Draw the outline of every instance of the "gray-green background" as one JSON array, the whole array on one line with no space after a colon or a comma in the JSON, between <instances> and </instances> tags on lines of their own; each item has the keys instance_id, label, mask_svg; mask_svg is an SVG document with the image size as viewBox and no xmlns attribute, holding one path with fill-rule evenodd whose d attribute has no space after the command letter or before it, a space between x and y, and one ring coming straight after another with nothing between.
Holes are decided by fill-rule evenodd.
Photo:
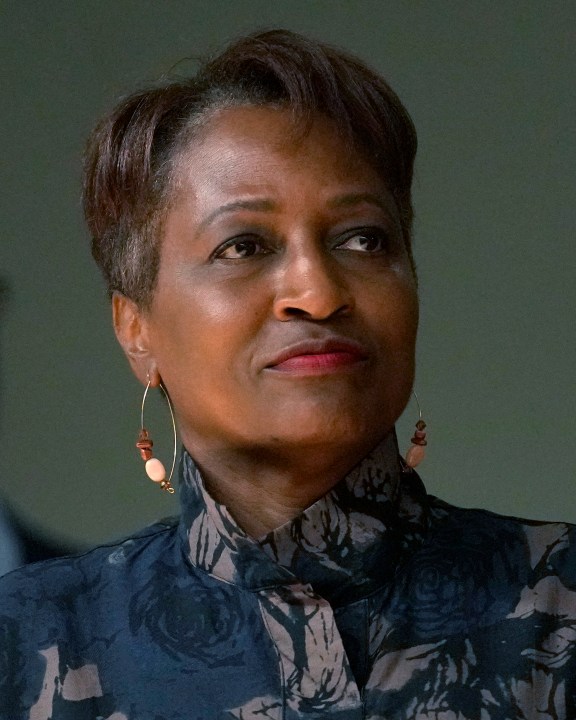
<instances>
[{"instance_id":1,"label":"gray-green background","mask_svg":"<svg viewBox=\"0 0 576 720\"><path fill-rule=\"evenodd\" d=\"M429 428L429 454L421 471L431 491L455 503L539 518L576 520L574 391L576 363L574 206L575 126L574 60L576 8L575 2L453 2L342 0L174 0L167 2L21 0L0 3L2 142L0 272L12 285L10 305L1 318L2 372L0 468L1 490L24 518L66 538L89 543L123 533L176 510L177 504L146 481L134 447L141 393L113 339L104 289L91 260L78 202L83 141L96 118L121 94L163 73L182 57L211 50L244 31L279 25L304 32L354 51L386 75L406 103L419 129L420 146L415 185L417 261L420 269L422 310L417 387ZM158 403L149 420L161 458L169 457L166 410ZM408 441L417 410L410 406L398 429L403 447Z\"/></svg>"}]
</instances>

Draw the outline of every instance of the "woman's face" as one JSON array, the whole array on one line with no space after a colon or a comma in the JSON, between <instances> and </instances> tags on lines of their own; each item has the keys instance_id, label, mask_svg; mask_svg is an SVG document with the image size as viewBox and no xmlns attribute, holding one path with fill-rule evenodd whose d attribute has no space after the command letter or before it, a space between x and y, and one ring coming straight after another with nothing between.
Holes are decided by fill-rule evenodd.
<instances>
[{"instance_id":1,"label":"woman's face","mask_svg":"<svg viewBox=\"0 0 576 720\"><path fill-rule=\"evenodd\" d=\"M418 309L415 281L404 243L396 204L381 177L356 153L348 152L330 121L318 117L305 137L294 142L289 112L267 107L240 107L221 111L195 139L179 163L179 179L163 231L158 279L150 309L142 316L150 356L173 400L184 444L193 455L227 448L254 452L293 447L370 449L389 431L404 408L412 386Z\"/></svg>"}]
</instances>

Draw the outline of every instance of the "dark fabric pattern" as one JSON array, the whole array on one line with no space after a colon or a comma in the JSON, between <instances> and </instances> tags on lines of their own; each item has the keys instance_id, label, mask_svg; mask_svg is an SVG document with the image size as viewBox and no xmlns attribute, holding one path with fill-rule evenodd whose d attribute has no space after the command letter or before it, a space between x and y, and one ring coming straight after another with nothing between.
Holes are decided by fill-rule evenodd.
<instances>
[{"instance_id":1,"label":"dark fabric pattern","mask_svg":"<svg viewBox=\"0 0 576 720\"><path fill-rule=\"evenodd\" d=\"M426 494L417 474L401 471L394 438L390 436L334 489L292 521L256 541L245 534L225 508L210 498L190 457L184 452L181 467L182 518L161 522L120 543L100 547L79 556L57 559L22 568L0 579L0 720L281 720L333 718L340 720L563 720L576 719L576 561L574 527L560 523L534 523L478 510L458 509Z\"/></svg>"}]
</instances>

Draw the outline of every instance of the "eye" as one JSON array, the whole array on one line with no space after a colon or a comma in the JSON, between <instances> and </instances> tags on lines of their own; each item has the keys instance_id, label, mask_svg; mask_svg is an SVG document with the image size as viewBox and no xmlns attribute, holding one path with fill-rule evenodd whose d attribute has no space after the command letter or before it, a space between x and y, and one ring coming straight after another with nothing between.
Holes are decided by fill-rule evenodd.
<instances>
[{"instance_id":1,"label":"eye","mask_svg":"<svg viewBox=\"0 0 576 720\"><path fill-rule=\"evenodd\" d=\"M369 253L376 253L389 250L390 240L388 233L383 230L376 228L367 228L353 231L342 241L337 246L337 248L356 252Z\"/></svg>"},{"instance_id":2,"label":"eye","mask_svg":"<svg viewBox=\"0 0 576 720\"><path fill-rule=\"evenodd\" d=\"M239 260L247 258L256 255L260 255L267 252L262 243L257 238L247 237L236 237L227 241L216 249L212 255L212 259Z\"/></svg>"}]
</instances>

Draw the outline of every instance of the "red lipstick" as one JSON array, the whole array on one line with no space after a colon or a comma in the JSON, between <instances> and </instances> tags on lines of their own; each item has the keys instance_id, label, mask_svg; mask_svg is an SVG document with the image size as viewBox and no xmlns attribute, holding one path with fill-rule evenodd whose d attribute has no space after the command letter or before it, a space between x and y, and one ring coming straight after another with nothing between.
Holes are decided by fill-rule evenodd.
<instances>
[{"instance_id":1,"label":"red lipstick","mask_svg":"<svg viewBox=\"0 0 576 720\"><path fill-rule=\"evenodd\" d=\"M311 340L300 342L283 349L266 365L266 369L297 375L319 375L337 372L365 361L369 355L365 349L357 342L341 338L334 337L324 340Z\"/></svg>"}]
</instances>

